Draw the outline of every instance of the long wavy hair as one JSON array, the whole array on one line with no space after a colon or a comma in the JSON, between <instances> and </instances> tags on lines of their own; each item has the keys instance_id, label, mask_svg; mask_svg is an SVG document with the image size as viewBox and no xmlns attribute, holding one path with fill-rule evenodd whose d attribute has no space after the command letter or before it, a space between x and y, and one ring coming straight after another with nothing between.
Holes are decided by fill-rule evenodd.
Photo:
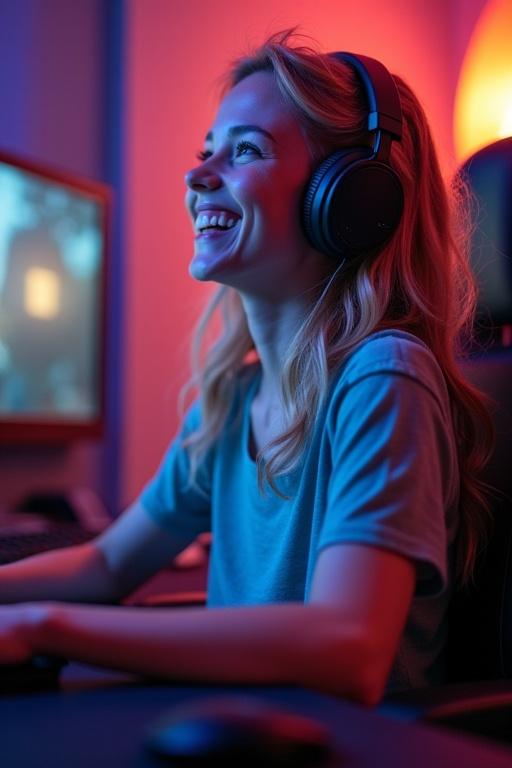
<instances>
[{"instance_id":1,"label":"long wavy hair","mask_svg":"<svg viewBox=\"0 0 512 768\"><path fill-rule=\"evenodd\" d=\"M464 378L458 365L471 336L478 292L468 259L471 232L467 189L461 180L447 188L442 178L427 119L419 101L401 77L394 75L404 113L402 142L392 142L390 161L403 184L405 203L401 223L390 241L374 257L335 270L316 295L312 293L311 307L290 346L287 359L283 362L281 384L286 414L286 430L259 452L257 459L261 487L265 478L276 493L275 476L297 466L335 371L353 349L372 332L390 328L406 330L427 343L444 374L451 401L460 470L460 526L457 539L456 578L459 585L470 583L478 552L485 545L490 519L482 471L492 451L493 427L484 395ZM367 112L363 89L351 67L302 42L293 29L273 35L253 53L236 60L223 79L223 94L253 72L271 72L280 91L297 116L315 161L321 161L328 153L345 146L372 145L365 128ZM193 388L201 401L201 426L186 439L193 479L200 461L220 433L232 402L237 377L252 356L257 357L239 294L225 285L216 291L199 321L192 348L192 377L184 388L182 402ZM204 343L217 313L222 316L222 331L214 342Z\"/></svg>"}]
</instances>

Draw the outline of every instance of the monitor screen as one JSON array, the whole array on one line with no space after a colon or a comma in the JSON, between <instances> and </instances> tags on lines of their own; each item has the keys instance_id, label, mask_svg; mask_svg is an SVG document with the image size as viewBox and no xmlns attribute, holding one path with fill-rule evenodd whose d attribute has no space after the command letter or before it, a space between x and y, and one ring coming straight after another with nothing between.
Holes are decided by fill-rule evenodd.
<instances>
[{"instance_id":1,"label":"monitor screen","mask_svg":"<svg viewBox=\"0 0 512 768\"><path fill-rule=\"evenodd\" d=\"M0 442L16 442L65 441L82 437L100 437L104 422L104 362L107 231L110 194L106 185L77 178L0 152Z\"/></svg>"}]
</instances>

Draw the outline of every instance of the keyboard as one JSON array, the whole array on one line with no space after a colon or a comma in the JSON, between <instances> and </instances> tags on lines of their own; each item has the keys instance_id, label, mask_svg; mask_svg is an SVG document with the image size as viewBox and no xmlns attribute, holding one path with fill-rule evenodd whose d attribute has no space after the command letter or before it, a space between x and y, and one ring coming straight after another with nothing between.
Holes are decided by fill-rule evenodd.
<instances>
[{"instance_id":1,"label":"keyboard","mask_svg":"<svg viewBox=\"0 0 512 768\"><path fill-rule=\"evenodd\" d=\"M75 523L61 523L56 526L43 531L18 533L0 534L0 565L16 561L32 555L46 551L84 543L94 538L97 534L90 531Z\"/></svg>"}]
</instances>

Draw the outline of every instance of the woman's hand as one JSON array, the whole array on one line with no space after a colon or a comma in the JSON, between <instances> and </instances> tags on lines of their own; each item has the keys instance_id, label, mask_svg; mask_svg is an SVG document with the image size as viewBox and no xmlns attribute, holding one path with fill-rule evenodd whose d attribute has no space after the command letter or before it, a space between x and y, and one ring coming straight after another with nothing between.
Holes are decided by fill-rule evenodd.
<instances>
[{"instance_id":1,"label":"woman's hand","mask_svg":"<svg viewBox=\"0 0 512 768\"><path fill-rule=\"evenodd\" d=\"M37 639L41 629L51 610L51 605L47 603L23 603L14 605L0 606L0 665L15 664L22 663L29 660L37 651Z\"/></svg>"}]
</instances>

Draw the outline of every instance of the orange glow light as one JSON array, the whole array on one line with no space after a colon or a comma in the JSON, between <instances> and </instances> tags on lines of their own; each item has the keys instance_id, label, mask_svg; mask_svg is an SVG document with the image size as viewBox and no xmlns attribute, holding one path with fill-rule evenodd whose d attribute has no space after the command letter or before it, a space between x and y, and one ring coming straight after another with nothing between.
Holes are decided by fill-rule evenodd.
<instances>
[{"instance_id":1,"label":"orange glow light","mask_svg":"<svg viewBox=\"0 0 512 768\"><path fill-rule=\"evenodd\" d=\"M455 148L459 161L463 161L480 148L512 134L512 2L508 0L489 0L478 21L468 46L462 66L456 94L454 118L454 130Z\"/></svg>"}]
</instances>

